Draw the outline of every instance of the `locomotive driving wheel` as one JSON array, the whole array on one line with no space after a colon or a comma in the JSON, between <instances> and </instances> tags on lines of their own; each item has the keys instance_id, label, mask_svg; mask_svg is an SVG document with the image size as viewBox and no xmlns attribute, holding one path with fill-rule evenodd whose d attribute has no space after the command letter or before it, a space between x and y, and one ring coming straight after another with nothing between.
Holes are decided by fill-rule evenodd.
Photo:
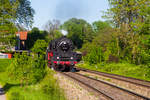
<instances>
[{"instance_id":1,"label":"locomotive driving wheel","mask_svg":"<svg viewBox=\"0 0 150 100\"><path fill-rule=\"evenodd\" d=\"M65 67L67 66L64 65L59 65L58 68L59 71L65 71Z\"/></svg>"},{"instance_id":2,"label":"locomotive driving wheel","mask_svg":"<svg viewBox=\"0 0 150 100\"><path fill-rule=\"evenodd\" d=\"M71 71L72 73L73 66L66 66L65 69L65 71L70 72Z\"/></svg>"},{"instance_id":3,"label":"locomotive driving wheel","mask_svg":"<svg viewBox=\"0 0 150 100\"><path fill-rule=\"evenodd\" d=\"M52 64L51 67L51 69L53 69L57 71L65 71L65 66Z\"/></svg>"}]
</instances>

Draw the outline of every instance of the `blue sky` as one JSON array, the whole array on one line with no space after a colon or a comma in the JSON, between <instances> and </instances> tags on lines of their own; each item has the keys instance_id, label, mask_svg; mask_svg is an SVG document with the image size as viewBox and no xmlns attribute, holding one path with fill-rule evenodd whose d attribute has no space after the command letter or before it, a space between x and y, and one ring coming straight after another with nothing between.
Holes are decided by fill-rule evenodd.
<instances>
[{"instance_id":1,"label":"blue sky","mask_svg":"<svg viewBox=\"0 0 150 100\"><path fill-rule=\"evenodd\" d=\"M41 29L43 29L46 22L49 20L57 19L61 21L61 23L62 23L67 20L74 17L75 18L81 18L85 20L90 23L91 23L98 20L105 20L100 17L103 15L102 11L106 11L107 10L109 6L108 5L108 0L29 0L31 1L31 5L35 11L36 13L34 18L34 22L33 27L37 27Z\"/></svg>"}]
</instances>

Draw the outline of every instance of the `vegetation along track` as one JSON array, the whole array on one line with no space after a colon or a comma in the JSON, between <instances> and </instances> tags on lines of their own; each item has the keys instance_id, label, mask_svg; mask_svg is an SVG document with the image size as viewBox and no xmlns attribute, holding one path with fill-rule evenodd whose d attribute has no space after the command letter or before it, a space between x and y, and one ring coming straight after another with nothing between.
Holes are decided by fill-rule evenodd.
<instances>
[{"instance_id":1,"label":"vegetation along track","mask_svg":"<svg viewBox=\"0 0 150 100\"><path fill-rule=\"evenodd\" d=\"M69 72L65 73L60 73L62 74L68 77L69 77L74 80L78 82L78 83L83 85L87 87L85 88L92 89L95 93L99 94L100 100L150 100L150 98L148 98L144 96L138 94L127 90L119 87L115 85L113 85L109 83L99 80L97 80L93 78L77 73Z\"/></svg>"},{"instance_id":2,"label":"vegetation along track","mask_svg":"<svg viewBox=\"0 0 150 100\"><path fill-rule=\"evenodd\" d=\"M83 72L85 74L90 73L87 75L91 75L92 74L93 76L96 75L96 79L97 78L108 81L114 84L129 90L145 96L150 98L150 82L148 81L137 79L123 76L112 74L110 74L102 72L95 71L81 68L76 68L78 71L79 69L81 74Z\"/></svg>"}]
</instances>

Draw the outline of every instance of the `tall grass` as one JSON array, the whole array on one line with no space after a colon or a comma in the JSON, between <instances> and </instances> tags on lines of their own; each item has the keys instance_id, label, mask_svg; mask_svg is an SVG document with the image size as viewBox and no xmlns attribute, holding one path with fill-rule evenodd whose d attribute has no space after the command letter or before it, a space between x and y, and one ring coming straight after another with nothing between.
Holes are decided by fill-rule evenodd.
<instances>
[{"instance_id":1,"label":"tall grass","mask_svg":"<svg viewBox=\"0 0 150 100\"><path fill-rule=\"evenodd\" d=\"M0 72L4 72L6 70L6 66L7 67L10 65L11 61L10 59L0 59Z\"/></svg>"},{"instance_id":2,"label":"tall grass","mask_svg":"<svg viewBox=\"0 0 150 100\"><path fill-rule=\"evenodd\" d=\"M9 80L6 72L5 72L7 68L11 63L12 60L8 59L0 59L0 84L3 85Z\"/></svg>"},{"instance_id":3,"label":"tall grass","mask_svg":"<svg viewBox=\"0 0 150 100\"><path fill-rule=\"evenodd\" d=\"M137 65L126 63L111 63L109 64L101 63L93 65L89 65L88 63L83 63L85 64L78 64L79 67L85 68L98 71L110 73L121 75L129 77L131 77L139 79L146 80L150 81L150 68L147 66L141 65Z\"/></svg>"},{"instance_id":4,"label":"tall grass","mask_svg":"<svg viewBox=\"0 0 150 100\"><path fill-rule=\"evenodd\" d=\"M30 85L28 85L21 87L21 85L17 83L20 83L16 81L11 79L8 75L6 70L8 65L12 62L10 61L12 60L0 59L0 69L2 69L4 70L0 72L0 84L2 84L6 92L8 99L9 100L66 100L63 92L59 87L59 86L56 79L52 76L56 73L52 71L48 68L46 68L46 70L47 74L45 76L41 81L36 84Z\"/></svg>"},{"instance_id":5,"label":"tall grass","mask_svg":"<svg viewBox=\"0 0 150 100\"><path fill-rule=\"evenodd\" d=\"M8 99L11 100L65 100L64 94L63 91L62 92L58 85L56 79L54 79L53 74L54 76L54 72L49 69L47 69L47 73L48 72L44 79L37 84L36 85L32 85L25 87L23 87L23 88L19 86L11 88L8 93Z\"/></svg>"}]
</instances>

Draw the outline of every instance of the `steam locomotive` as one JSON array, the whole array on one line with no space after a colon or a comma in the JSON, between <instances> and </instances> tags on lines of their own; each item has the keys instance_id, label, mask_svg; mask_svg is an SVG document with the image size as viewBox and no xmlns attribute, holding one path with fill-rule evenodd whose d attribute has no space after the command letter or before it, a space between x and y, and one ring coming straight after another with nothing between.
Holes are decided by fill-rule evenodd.
<instances>
[{"instance_id":1,"label":"steam locomotive","mask_svg":"<svg viewBox=\"0 0 150 100\"><path fill-rule=\"evenodd\" d=\"M63 37L53 40L49 43L49 45L47 49L46 57L48 61L48 67L49 67L57 71L70 71L74 68L75 64L77 64L81 59L81 55L82 57L81 53L74 52L73 49L74 51L74 46L72 41L66 37L64 35Z\"/></svg>"}]
</instances>

